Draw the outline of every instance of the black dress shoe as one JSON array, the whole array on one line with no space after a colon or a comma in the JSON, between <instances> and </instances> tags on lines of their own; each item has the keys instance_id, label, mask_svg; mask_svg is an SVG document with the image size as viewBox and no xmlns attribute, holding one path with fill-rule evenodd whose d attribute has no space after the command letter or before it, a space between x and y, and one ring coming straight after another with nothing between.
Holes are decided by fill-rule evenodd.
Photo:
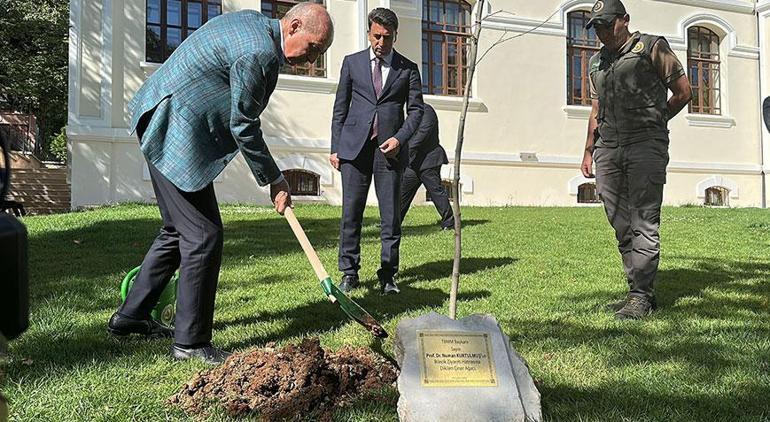
<instances>
[{"instance_id":1,"label":"black dress shoe","mask_svg":"<svg viewBox=\"0 0 770 422\"><path fill-rule=\"evenodd\" d=\"M115 311L108 323L108 332L114 336L123 337L133 334L137 334L154 338L169 337L173 337L174 333L173 329L165 326L154 320L150 319L136 319L125 316Z\"/></svg>"},{"instance_id":2,"label":"black dress shoe","mask_svg":"<svg viewBox=\"0 0 770 422\"><path fill-rule=\"evenodd\" d=\"M387 282L381 285L381 291L383 295L396 294L400 293L400 290L397 285L395 281L391 280L390 282Z\"/></svg>"},{"instance_id":3,"label":"black dress shoe","mask_svg":"<svg viewBox=\"0 0 770 422\"><path fill-rule=\"evenodd\" d=\"M211 344L206 344L199 347L187 347L175 344L173 344L171 348L171 355L174 359L181 360L185 360L193 358L199 359L205 363L211 365L218 365L223 363L232 353L213 347Z\"/></svg>"},{"instance_id":4,"label":"black dress shoe","mask_svg":"<svg viewBox=\"0 0 770 422\"><path fill-rule=\"evenodd\" d=\"M397 285L392 274L386 273L379 270L377 275L380 283L381 294L385 295L392 294L397 294L401 292Z\"/></svg>"},{"instance_id":5,"label":"black dress shoe","mask_svg":"<svg viewBox=\"0 0 770 422\"><path fill-rule=\"evenodd\" d=\"M358 287L359 287L360 283L359 279L357 275L344 275L338 287L342 292L347 293Z\"/></svg>"}]
</instances>

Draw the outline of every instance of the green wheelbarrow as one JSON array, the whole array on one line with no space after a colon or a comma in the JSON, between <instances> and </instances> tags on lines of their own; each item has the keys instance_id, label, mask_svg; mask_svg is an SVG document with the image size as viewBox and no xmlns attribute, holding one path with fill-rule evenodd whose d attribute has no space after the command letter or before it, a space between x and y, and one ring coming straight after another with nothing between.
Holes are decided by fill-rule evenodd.
<instances>
[{"instance_id":1,"label":"green wheelbarrow","mask_svg":"<svg viewBox=\"0 0 770 422\"><path fill-rule=\"evenodd\" d=\"M166 326L173 327L174 323L175 314L176 294L179 277L179 273L177 270L160 296L158 302L151 312L151 318L156 321ZM130 271L123 279L121 285L121 300L124 302L129 292L132 287L140 268L139 266Z\"/></svg>"}]
</instances>

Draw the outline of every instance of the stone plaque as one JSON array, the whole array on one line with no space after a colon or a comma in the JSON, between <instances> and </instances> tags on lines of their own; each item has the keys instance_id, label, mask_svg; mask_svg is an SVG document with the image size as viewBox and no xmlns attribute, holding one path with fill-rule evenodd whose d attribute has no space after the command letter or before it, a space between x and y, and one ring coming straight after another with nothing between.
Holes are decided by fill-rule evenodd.
<instances>
[{"instance_id":1,"label":"stone plaque","mask_svg":"<svg viewBox=\"0 0 770 422\"><path fill-rule=\"evenodd\" d=\"M431 313L412 319L404 319L399 322L394 338L393 348L396 361L402 369L398 379L398 414L401 422L534 422L541 421L540 397L525 361L512 347L509 339L492 315L471 315L457 321L435 313Z\"/></svg>"},{"instance_id":2,"label":"stone plaque","mask_svg":"<svg viewBox=\"0 0 770 422\"><path fill-rule=\"evenodd\" d=\"M417 333L420 358L420 369L422 385L426 387L497 387L497 381L489 334L485 332L469 331L433 331L419 330Z\"/></svg>"}]
</instances>

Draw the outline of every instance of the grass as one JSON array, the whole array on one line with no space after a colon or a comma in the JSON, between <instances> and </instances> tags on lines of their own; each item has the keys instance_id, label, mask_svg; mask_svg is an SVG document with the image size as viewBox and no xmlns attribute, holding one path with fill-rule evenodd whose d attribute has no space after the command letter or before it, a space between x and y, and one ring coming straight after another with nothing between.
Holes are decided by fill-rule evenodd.
<instances>
[{"instance_id":1,"label":"grass","mask_svg":"<svg viewBox=\"0 0 770 422\"><path fill-rule=\"evenodd\" d=\"M617 322L602 306L624 295L625 283L612 233L600 208L466 208L459 317L481 312L495 315L515 347L528 361L542 396L543 413L547 420L616 421L770 421L770 214L762 209L665 208L661 237L663 248L657 288L660 311L643 322ZM193 362L174 363L166 356L169 340L119 341L106 336L105 323L118 304L118 283L127 270L138 264L159 227L159 214L154 206L127 205L79 213L25 218L30 238L31 328L13 344L0 390L11 399L11 420L30 421L188 420L187 416L165 405L165 400L204 366ZM227 349L258 347L272 341L283 344L318 335L325 347L369 346L371 336L327 303L287 224L268 208L224 205L225 247L215 318L214 343ZM446 315L453 246L452 233L437 231L435 210L417 207L407 217L402 245L401 295L382 298L375 291L379 249L376 208L366 210L363 238L363 282L366 287L352 296L394 332L399 320L435 311ZM301 205L295 210L335 280L339 207ZM396 421L397 391L387 391L356 403L336 416L341 421ZM223 415L212 415L211 420L227 420Z\"/></svg>"}]
</instances>

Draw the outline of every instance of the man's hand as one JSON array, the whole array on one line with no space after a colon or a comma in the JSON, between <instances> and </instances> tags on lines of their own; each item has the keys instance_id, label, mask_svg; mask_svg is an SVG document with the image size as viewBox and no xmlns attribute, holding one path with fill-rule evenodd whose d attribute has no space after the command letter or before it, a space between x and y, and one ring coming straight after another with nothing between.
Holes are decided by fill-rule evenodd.
<instances>
[{"instance_id":1,"label":"man's hand","mask_svg":"<svg viewBox=\"0 0 770 422\"><path fill-rule=\"evenodd\" d=\"M392 137L379 146L380 151L388 158L395 158L400 150L400 143L398 139Z\"/></svg>"},{"instance_id":2,"label":"man's hand","mask_svg":"<svg viewBox=\"0 0 770 422\"><path fill-rule=\"evenodd\" d=\"M329 156L329 161L332 166L333 167L337 170L339 170L340 164L337 153L334 153Z\"/></svg>"},{"instance_id":3,"label":"man's hand","mask_svg":"<svg viewBox=\"0 0 770 422\"><path fill-rule=\"evenodd\" d=\"M584 177L589 178L593 178L595 177L593 173L592 168L593 162L592 153L586 150L581 164L581 171Z\"/></svg>"},{"instance_id":4,"label":"man's hand","mask_svg":"<svg viewBox=\"0 0 770 422\"><path fill-rule=\"evenodd\" d=\"M276 210L279 214L283 215L286 208L292 206L291 196L290 192L290 188L287 181L284 180L276 184L270 186L270 196Z\"/></svg>"},{"instance_id":5,"label":"man's hand","mask_svg":"<svg viewBox=\"0 0 770 422\"><path fill-rule=\"evenodd\" d=\"M686 75L682 75L681 77L671 83L670 89L673 95L667 101L667 112L666 120L670 120L680 112L692 99L692 89L688 78Z\"/></svg>"}]
</instances>

